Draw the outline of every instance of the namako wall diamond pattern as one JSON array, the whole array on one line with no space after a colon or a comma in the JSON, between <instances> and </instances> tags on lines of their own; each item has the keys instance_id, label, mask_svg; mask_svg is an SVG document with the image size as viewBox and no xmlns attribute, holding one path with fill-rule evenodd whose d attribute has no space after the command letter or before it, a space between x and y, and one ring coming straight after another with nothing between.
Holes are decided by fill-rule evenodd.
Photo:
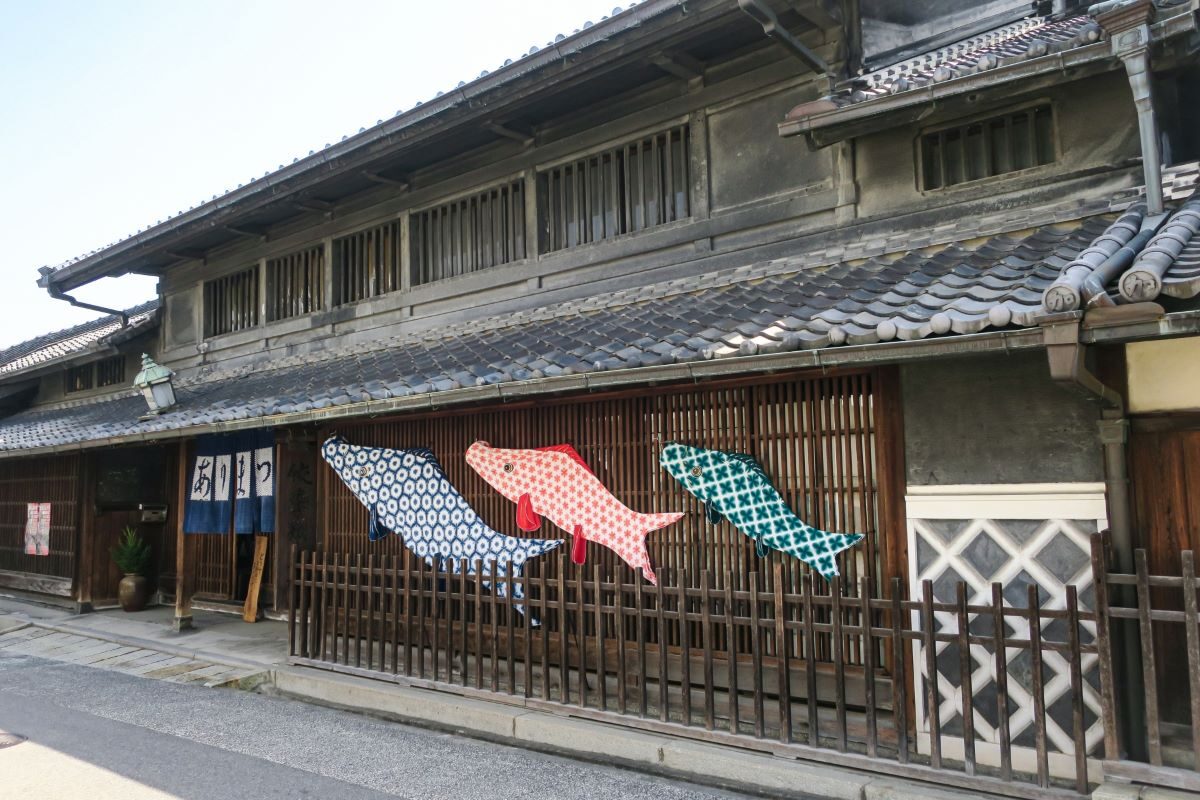
<instances>
[{"instance_id":1,"label":"namako wall diamond pattern","mask_svg":"<svg viewBox=\"0 0 1200 800\"><path fill-rule=\"evenodd\" d=\"M931 581L935 603L954 603L959 580L966 584L968 605L991 603L993 582L1000 584L1006 606L1027 608L1029 587L1036 587L1042 609L1065 609L1067 585L1076 585L1081 608L1091 609L1093 598L1089 536L1107 525L1103 488L1097 484L1017 485L910 487L907 497L910 597L920 598L924 581ZM1047 741L1051 771L1071 775L1073 753L1069 663L1062 653L1043 651ZM1033 766L1035 735L1031 660L1028 648L1007 648L1009 708L1014 767ZM976 753L982 763L999 763L995 651L981 644L970 647ZM954 642L938 642L935 679L945 755L961 754L963 728L959 646ZM1102 740L1096 655L1083 655L1084 728L1089 754ZM919 745L928 753L930 725L926 699L929 677L921 642L915 642L913 660L920 682L915 694ZM1066 621L1043 619L1043 641L1066 641ZM1006 615L1006 637L1029 640L1029 621ZM994 625L990 616L969 615L970 633L991 637ZM934 612L938 633L958 633L958 622L954 613ZM1081 623L1080 640L1087 645L1095 634L1093 623Z\"/></svg>"}]
</instances>

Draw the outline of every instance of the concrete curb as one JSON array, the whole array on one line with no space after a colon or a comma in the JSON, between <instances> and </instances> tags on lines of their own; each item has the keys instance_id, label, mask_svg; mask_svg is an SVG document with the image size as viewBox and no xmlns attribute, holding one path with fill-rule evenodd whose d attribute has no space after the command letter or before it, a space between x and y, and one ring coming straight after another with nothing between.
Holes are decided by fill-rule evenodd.
<instances>
[{"instance_id":1,"label":"concrete curb","mask_svg":"<svg viewBox=\"0 0 1200 800\"><path fill-rule=\"evenodd\" d=\"M29 623L19 618L11 616L5 615L0 617L0 635L20 630L29 627Z\"/></svg>"},{"instance_id":2,"label":"concrete curb","mask_svg":"<svg viewBox=\"0 0 1200 800\"><path fill-rule=\"evenodd\" d=\"M78 627L67 624L49 622L30 619L22 627L29 625L61 633L88 637L124 646L157 651L174 656L196 661L207 661L222 665L257 670L266 673L272 670L272 666L205 650L182 647L161 641L95 630L82 626Z\"/></svg>"},{"instance_id":3,"label":"concrete curb","mask_svg":"<svg viewBox=\"0 0 1200 800\"><path fill-rule=\"evenodd\" d=\"M667 735L633 730L616 725L439 692L300 667L285 667L272 670L269 691L286 697L583 760L618 765L713 786L781 798L825 798L829 800L984 800L995 796L883 776Z\"/></svg>"}]
</instances>

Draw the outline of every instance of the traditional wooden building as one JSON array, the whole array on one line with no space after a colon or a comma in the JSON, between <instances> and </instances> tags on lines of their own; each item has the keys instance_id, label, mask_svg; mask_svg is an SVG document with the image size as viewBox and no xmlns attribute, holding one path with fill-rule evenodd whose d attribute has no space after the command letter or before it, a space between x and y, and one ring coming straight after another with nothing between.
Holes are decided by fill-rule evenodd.
<instances>
[{"instance_id":1,"label":"traditional wooden building","mask_svg":"<svg viewBox=\"0 0 1200 800\"><path fill-rule=\"evenodd\" d=\"M112 600L106 538L125 524L141 524L159 549L158 586L186 625L192 602L237 603L246 594L247 536L184 536L182 520L195 437L256 428L275 431L276 512L263 605L294 620L299 663L542 698L583 711L791 747L827 747L865 769L885 750L906 771L967 764L950 782L998 788L1029 772L1024 792L1084 791L1107 739L1103 604L1108 601L1092 537L1109 530L1113 572L1134 574L1134 548L1146 548L1153 573L1176 575L1199 529L1187 477L1195 467L1197 388L1189 382L1199 343L1197 79L1195 2L971 3L796 0L645 0L214 199L41 275L40 284L58 299L101 277L135 273L159 276L157 302L0 353L0 585L66 595L83 607ZM638 511L687 511L683 521L649 537L662 582L655 591L599 547L582 569L552 555L531 571L525 590L543 625L458 572L441 576L407 554L399 536L369 543L367 511L319 458L319 444L334 432L356 445L431 448L473 507L497 530L519 536L511 505L468 468L463 453L477 439L508 448L572 444L611 491ZM865 533L865 543L842 556L840 583L815 587L797 560L757 558L752 541L725 522L715 526L657 464L668 440L753 454L798 515L822 529ZM154 416L129 384L142 351L174 372L175 405ZM23 555L26 503L52 503L50 556ZM1120 721L1123 753L1138 756L1136 704ZM1141 664L1133 639L1116 656L1120 676ZM1199 722L1170 711L1164 725Z\"/></svg>"}]
</instances>

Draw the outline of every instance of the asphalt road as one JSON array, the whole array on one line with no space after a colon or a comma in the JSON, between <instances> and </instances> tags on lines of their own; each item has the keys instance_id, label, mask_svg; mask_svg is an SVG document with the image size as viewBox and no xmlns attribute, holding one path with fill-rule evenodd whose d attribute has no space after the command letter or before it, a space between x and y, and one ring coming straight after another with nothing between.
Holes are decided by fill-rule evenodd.
<instances>
[{"instance_id":1,"label":"asphalt road","mask_svg":"<svg viewBox=\"0 0 1200 800\"><path fill-rule=\"evenodd\" d=\"M439 733L275 697L162 682L38 658L0 653L0 730L23 735L29 740L0 749L0 800L66 800L70 798L137 800L232 800L286 798L407 798L429 800L596 798L630 800L641 798L732 798L740 795L642 774Z\"/></svg>"}]
</instances>

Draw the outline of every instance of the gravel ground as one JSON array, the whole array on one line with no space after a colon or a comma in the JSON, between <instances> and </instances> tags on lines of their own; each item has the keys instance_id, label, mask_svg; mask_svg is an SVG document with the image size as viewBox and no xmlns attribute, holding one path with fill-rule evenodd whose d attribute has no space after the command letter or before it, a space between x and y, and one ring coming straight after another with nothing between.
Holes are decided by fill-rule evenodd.
<instances>
[{"instance_id":1,"label":"gravel ground","mask_svg":"<svg viewBox=\"0 0 1200 800\"><path fill-rule=\"evenodd\" d=\"M280 698L155 681L38 658L0 654L0 730L26 735L30 742L1 750L0 799L17 796L50 800L60 796L106 796L96 789L115 776L126 785L112 794L131 800L128 783L141 784L141 797L216 800L253 798L411 798L415 800L489 800L544 799L733 798L741 795L638 773L420 729ZM59 795L54 781L89 782L88 791Z\"/></svg>"}]
</instances>

